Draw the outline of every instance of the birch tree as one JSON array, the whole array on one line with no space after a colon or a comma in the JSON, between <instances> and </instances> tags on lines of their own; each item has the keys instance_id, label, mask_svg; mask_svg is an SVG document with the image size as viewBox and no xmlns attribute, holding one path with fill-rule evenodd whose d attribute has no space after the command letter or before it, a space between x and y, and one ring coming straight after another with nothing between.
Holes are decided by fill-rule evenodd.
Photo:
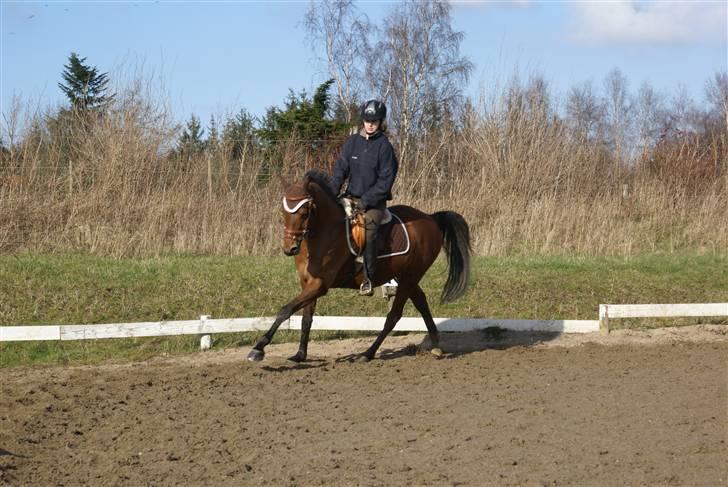
<instances>
[{"instance_id":1,"label":"birch tree","mask_svg":"<svg viewBox=\"0 0 728 487\"><path fill-rule=\"evenodd\" d=\"M606 117L608 138L618 164L624 164L630 152L630 144L631 116L632 104L628 90L628 83L626 78L619 69L612 69L604 79L605 101L605 113Z\"/></svg>"},{"instance_id":2,"label":"birch tree","mask_svg":"<svg viewBox=\"0 0 728 487\"><path fill-rule=\"evenodd\" d=\"M369 52L367 73L372 92L386 101L392 115L389 120L399 139L399 159L403 162L414 137L422 132L425 109L433 103L451 112L462 103L462 89L472 70L472 63L465 57L461 56L459 50L464 33L453 30L451 23L450 6L447 2L424 1L406 1L394 7L385 19L376 44Z\"/></svg>"},{"instance_id":3,"label":"birch tree","mask_svg":"<svg viewBox=\"0 0 728 487\"><path fill-rule=\"evenodd\" d=\"M304 25L307 31L310 43L315 50L323 50L329 78L334 80L335 84L338 112L346 123L356 120L358 105L364 83L365 52L367 47L367 35L371 29L368 18L357 10L352 0L317 0L310 3L304 19Z\"/></svg>"},{"instance_id":4,"label":"birch tree","mask_svg":"<svg viewBox=\"0 0 728 487\"><path fill-rule=\"evenodd\" d=\"M600 134L600 126L603 125L604 115L604 107L595 93L591 82L587 81L570 87L567 97L566 106L567 120L574 134L581 140L593 140Z\"/></svg>"},{"instance_id":5,"label":"birch tree","mask_svg":"<svg viewBox=\"0 0 728 487\"><path fill-rule=\"evenodd\" d=\"M715 72L713 79L706 81L705 91L707 100L721 121L723 132L728 131L728 72Z\"/></svg>"},{"instance_id":6,"label":"birch tree","mask_svg":"<svg viewBox=\"0 0 728 487\"><path fill-rule=\"evenodd\" d=\"M665 126L664 102L662 97L655 91L651 84L644 82L639 89L635 103L635 115L639 138L639 146L643 153L650 149L651 146L655 144L659 137L661 129Z\"/></svg>"}]
</instances>

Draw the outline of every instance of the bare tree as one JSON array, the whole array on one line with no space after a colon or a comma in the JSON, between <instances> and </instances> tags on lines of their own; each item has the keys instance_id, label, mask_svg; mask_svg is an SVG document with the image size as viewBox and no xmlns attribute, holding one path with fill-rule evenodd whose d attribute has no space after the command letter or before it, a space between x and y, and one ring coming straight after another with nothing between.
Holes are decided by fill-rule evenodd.
<instances>
[{"instance_id":1,"label":"bare tree","mask_svg":"<svg viewBox=\"0 0 728 487\"><path fill-rule=\"evenodd\" d=\"M720 118L724 131L728 131L728 72L716 72L713 78L708 80L705 87L706 97L707 101L712 105L712 109Z\"/></svg>"},{"instance_id":2,"label":"bare tree","mask_svg":"<svg viewBox=\"0 0 728 487\"><path fill-rule=\"evenodd\" d=\"M472 63L466 58L460 56L459 49L464 33L452 30L449 3L430 0L416 1L410 0L396 6L384 20L383 29L375 48L371 49L367 71L373 92L387 101L393 115L389 120L399 136L400 143L399 156L402 161L413 138L422 129L425 112L428 106L446 107L445 111L452 112L462 101L462 84L467 81L472 70Z\"/></svg>"},{"instance_id":3,"label":"bare tree","mask_svg":"<svg viewBox=\"0 0 728 487\"><path fill-rule=\"evenodd\" d=\"M603 124L605 108L594 92L591 81L587 81L571 87L568 93L566 104L567 119L571 128L578 137L585 140L597 137L600 125Z\"/></svg>"},{"instance_id":4,"label":"bare tree","mask_svg":"<svg viewBox=\"0 0 728 487\"><path fill-rule=\"evenodd\" d=\"M665 125L665 113L663 97L655 91L651 84L644 82L640 87L635 102L635 119L638 130L640 148L643 152L649 149L658 139L661 130Z\"/></svg>"},{"instance_id":5,"label":"bare tree","mask_svg":"<svg viewBox=\"0 0 728 487\"><path fill-rule=\"evenodd\" d=\"M552 110L552 105L548 82L545 79L542 74L534 74L530 76L524 94L526 101L526 105L531 117L542 120L548 120L553 115Z\"/></svg>"},{"instance_id":6,"label":"bare tree","mask_svg":"<svg viewBox=\"0 0 728 487\"><path fill-rule=\"evenodd\" d=\"M354 109L358 104L364 78L362 72L365 60L367 33L370 29L369 20L365 15L359 14L352 0L312 0L305 15L304 24L313 48L324 50L329 79L335 79L339 109L348 124L355 118L356 113Z\"/></svg>"},{"instance_id":7,"label":"bare tree","mask_svg":"<svg viewBox=\"0 0 728 487\"><path fill-rule=\"evenodd\" d=\"M677 89L676 93L671 97L669 105L669 112L667 126L666 128L675 130L679 132L688 132L696 130L697 120L700 118L699 111L689 91L685 85L680 84Z\"/></svg>"},{"instance_id":8,"label":"bare tree","mask_svg":"<svg viewBox=\"0 0 728 487\"><path fill-rule=\"evenodd\" d=\"M0 131L0 146L4 148L3 143L6 139L8 141L7 152L3 151L3 159L7 158L11 163L15 163L15 151L17 146L20 141L20 132L21 98L17 94L13 94L7 112L3 111L2 115L3 125Z\"/></svg>"},{"instance_id":9,"label":"bare tree","mask_svg":"<svg viewBox=\"0 0 728 487\"><path fill-rule=\"evenodd\" d=\"M631 145L630 135L632 122L631 118L632 104L628 90L628 83L626 78L619 69L612 69L604 79L606 119L609 142L613 149L617 164L624 164L630 153Z\"/></svg>"}]
</instances>

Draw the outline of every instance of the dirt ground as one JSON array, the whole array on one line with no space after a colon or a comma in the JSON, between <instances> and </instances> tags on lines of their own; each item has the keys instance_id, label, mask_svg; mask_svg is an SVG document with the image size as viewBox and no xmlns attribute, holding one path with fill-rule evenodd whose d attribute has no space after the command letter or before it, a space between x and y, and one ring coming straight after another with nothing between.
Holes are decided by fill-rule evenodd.
<instances>
[{"instance_id":1,"label":"dirt ground","mask_svg":"<svg viewBox=\"0 0 728 487\"><path fill-rule=\"evenodd\" d=\"M389 337L378 360L365 364L349 362L347 354L364 351L371 338L311 344L312 360L299 366L283 360L295 350L295 344L270 346L264 363L245 362L248 348L203 353L126 365L62 368L28 368L0 370L0 485L558 485L728 485L728 326L701 325L642 332L617 331L611 334L559 335L518 333L492 334L482 332L443 335L444 360L418 351L423 335Z\"/></svg>"}]
</instances>

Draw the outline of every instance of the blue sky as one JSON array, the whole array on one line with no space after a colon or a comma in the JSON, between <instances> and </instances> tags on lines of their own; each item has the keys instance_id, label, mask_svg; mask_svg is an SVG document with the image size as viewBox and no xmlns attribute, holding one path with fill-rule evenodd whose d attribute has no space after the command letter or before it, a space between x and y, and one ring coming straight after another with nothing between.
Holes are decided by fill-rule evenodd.
<instances>
[{"instance_id":1,"label":"blue sky","mask_svg":"<svg viewBox=\"0 0 728 487\"><path fill-rule=\"evenodd\" d=\"M324 67L316 62L318 54L307 44L301 23L308 2L63 2L48 0L37 2L0 0L0 102L4 114L14 93L43 106L61 103L65 97L56 85L69 55L73 50L116 80L142 71L145 77L162 81L176 119L185 120L193 112L206 121L211 115L247 109L255 115L263 115L267 106L281 105L290 89L311 91L325 79ZM597 89L607 72L618 67L628 79L634 92L644 80L670 95L684 85L697 102L703 100L703 83L717 71L728 71L728 1L603 2L462 2L452 4L453 27L466 35L460 49L476 66L467 91L473 96L515 72L541 72L556 92L562 94L573 84L591 79ZM381 18L393 4L386 2L360 2L359 7L373 19Z\"/></svg>"}]
</instances>

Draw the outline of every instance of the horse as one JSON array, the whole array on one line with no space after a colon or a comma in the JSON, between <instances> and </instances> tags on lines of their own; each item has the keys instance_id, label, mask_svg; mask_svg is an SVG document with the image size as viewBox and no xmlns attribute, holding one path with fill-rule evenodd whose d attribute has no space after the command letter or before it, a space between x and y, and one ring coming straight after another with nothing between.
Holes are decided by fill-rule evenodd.
<instances>
[{"instance_id":1,"label":"horse","mask_svg":"<svg viewBox=\"0 0 728 487\"><path fill-rule=\"evenodd\" d=\"M348 226L346 213L328 184L328 175L319 171L308 171L302 183L290 185L284 189L281 211L284 222L283 253L288 256L293 256L302 291L281 308L270 328L251 350L247 358L251 361L264 360L264 349L271 341L278 327L298 310L303 309L300 342L297 353L287 359L294 362L302 362L306 360L310 332L317 301L332 288L358 289L363 278L363 271L358 268L347 240ZM428 214L409 206L398 205L388 208L406 226L410 244L408 253L379 259L372 283L376 287L395 278L398 282L398 288L382 330L368 349L356 357L357 361L366 362L374 358L379 347L401 318L404 305L409 298L425 321L431 344L431 353L438 357L444 356L439 344L439 336L425 295L419 283L443 248L447 257L448 274L441 296L441 302L449 302L463 296L469 283L471 249L469 228L464 218L456 212L444 211Z\"/></svg>"}]
</instances>

